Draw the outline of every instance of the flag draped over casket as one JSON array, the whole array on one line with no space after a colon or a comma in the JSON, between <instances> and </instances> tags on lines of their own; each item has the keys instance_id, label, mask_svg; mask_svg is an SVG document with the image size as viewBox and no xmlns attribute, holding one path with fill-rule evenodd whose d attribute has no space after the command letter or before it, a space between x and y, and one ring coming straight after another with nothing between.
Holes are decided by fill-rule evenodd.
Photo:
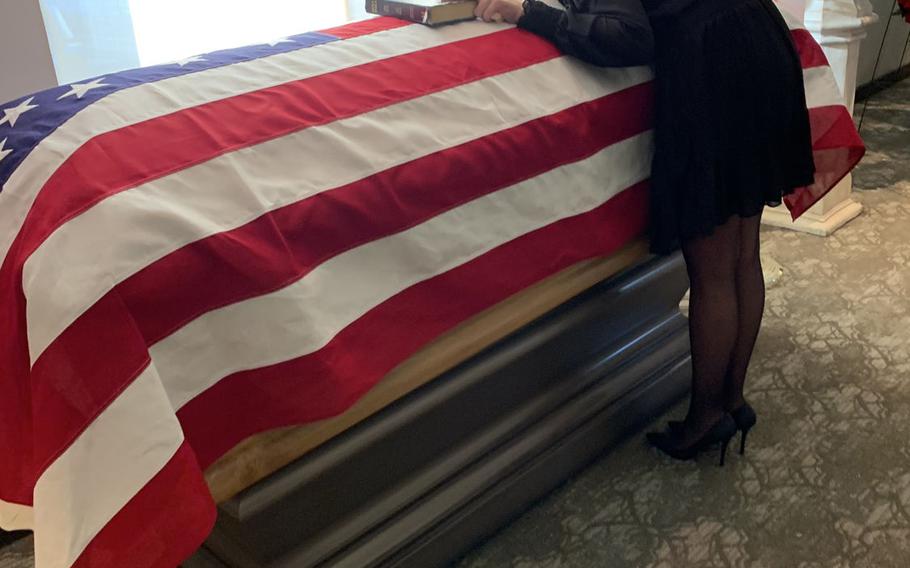
<instances>
[{"instance_id":1,"label":"flag draped over casket","mask_svg":"<svg viewBox=\"0 0 910 568\"><path fill-rule=\"evenodd\" d=\"M510 26L470 22L437 30L382 18L60 86L0 106L0 456L0 527L35 530L37 568L175 566L200 545L213 524L214 506L201 472L245 437L271 428L321 419L344 411L390 370L434 338L481 311L580 260L608 254L645 233L653 103L649 68L599 70L564 56L542 39ZM857 162L863 149L821 50L805 30L792 30L802 58L819 173L816 184L787 199L795 215L803 211Z\"/></svg>"}]
</instances>

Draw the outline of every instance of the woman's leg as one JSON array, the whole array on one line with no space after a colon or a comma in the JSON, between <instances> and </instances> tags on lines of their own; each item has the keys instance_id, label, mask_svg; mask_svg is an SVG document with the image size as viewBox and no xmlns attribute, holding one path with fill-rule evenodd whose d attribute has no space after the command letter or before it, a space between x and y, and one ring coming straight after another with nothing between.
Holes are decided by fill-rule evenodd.
<instances>
[{"instance_id":1,"label":"woman's leg","mask_svg":"<svg viewBox=\"0 0 910 568\"><path fill-rule=\"evenodd\" d=\"M760 242L759 233L761 214L742 220L741 226L739 259L736 271L736 289L739 324L726 381L725 406L727 410L733 410L744 404L743 391L747 371L761 324L765 300L765 288L760 257Z\"/></svg>"},{"instance_id":2,"label":"woman's leg","mask_svg":"<svg viewBox=\"0 0 910 568\"><path fill-rule=\"evenodd\" d=\"M725 413L725 382L739 327L736 277L740 251L741 219L735 216L717 228L712 235L691 240L681 245L690 281L689 323L693 373L690 406L679 444L684 447L697 439Z\"/></svg>"}]
</instances>

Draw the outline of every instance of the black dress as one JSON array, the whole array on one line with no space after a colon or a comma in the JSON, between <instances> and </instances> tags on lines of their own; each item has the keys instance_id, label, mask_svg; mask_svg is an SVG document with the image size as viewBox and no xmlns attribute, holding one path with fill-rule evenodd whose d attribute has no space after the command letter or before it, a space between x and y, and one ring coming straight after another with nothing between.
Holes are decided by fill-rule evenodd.
<instances>
[{"instance_id":1,"label":"black dress","mask_svg":"<svg viewBox=\"0 0 910 568\"><path fill-rule=\"evenodd\" d=\"M535 0L525 0L525 14L517 25L551 39L563 52L604 67L654 63L656 98L655 154L652 169L650 208L651 249L657 253L670 253L687 240L708 234L733 215L748 217L760 214L765 205L778 205L784 195L813 182L814 172L810 131L800 61L787 26L771 0L562 0L567 10L555 9Z\"/></svg>"}]
</instances>

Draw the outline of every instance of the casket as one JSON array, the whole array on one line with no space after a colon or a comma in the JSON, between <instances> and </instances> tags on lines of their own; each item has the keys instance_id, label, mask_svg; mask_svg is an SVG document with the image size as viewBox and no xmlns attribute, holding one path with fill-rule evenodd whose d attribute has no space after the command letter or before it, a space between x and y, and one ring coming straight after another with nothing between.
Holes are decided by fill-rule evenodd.
<instances>
[{"instance_id":1,"label":"casket","mask_svg":"<svg viewBox=\"0 0 910 568\"><path fill-rule=\"evenodd\" d=\"M685 320L677 308L688 284L680 256L652 257L645 242L653 101L649 68L598 69L562 55L542 39L510 26L471 22L435 29L381 18L62 86L10 102L0 132L0 298L5 316L0 327L0 453L13 458L0 462L0 527L35 530L37 568L80 566L428 566L447 562L680 397L686 389L689 361ZM827 165L855 150L855 134L817 45L800 35L815 137Z\"/></svg>"}]
</instances>

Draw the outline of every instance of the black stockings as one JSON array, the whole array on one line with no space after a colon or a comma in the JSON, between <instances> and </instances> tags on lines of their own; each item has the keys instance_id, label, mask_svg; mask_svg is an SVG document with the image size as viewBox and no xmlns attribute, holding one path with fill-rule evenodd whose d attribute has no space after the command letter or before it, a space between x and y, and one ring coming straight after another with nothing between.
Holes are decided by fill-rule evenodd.
<instances>
[{"instance_id":1,"label":"black stockings","mask_svg":"<svg viewBox=\"0 0 910 568\"><path fill-rule=\"evenodd\" d=\"M690 281L689 324L693 371L691 398L683 440L694 440L713 425L724 412L737 408L743 401L743 387L749 362L760 326L764 305L764 284L759 255L759 215L745 219L735 216L717 228L712 235L688 241L682 246Z\"/></svg>"}]
</instances>

